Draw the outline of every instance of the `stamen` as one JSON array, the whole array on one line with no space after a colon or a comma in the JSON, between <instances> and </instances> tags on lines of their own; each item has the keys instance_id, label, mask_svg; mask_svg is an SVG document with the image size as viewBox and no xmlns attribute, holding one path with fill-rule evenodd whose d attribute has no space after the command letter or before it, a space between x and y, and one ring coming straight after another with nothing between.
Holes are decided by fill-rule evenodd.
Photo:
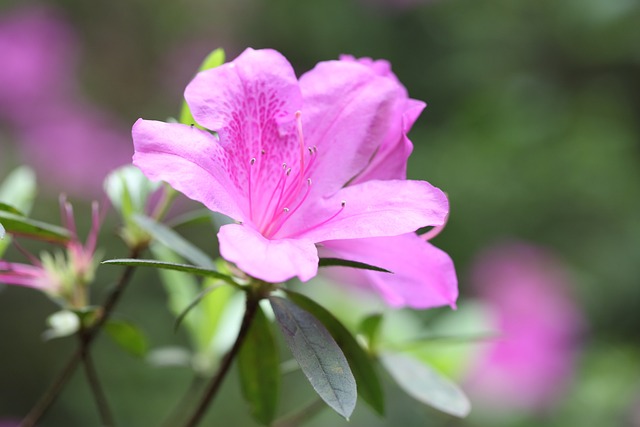
<instances>
[{"instance_id":1,"label":"stamen","mask_svg":"<svg viewBox=\"0 0 640 427\"><path fill-rule=\"evenodd\" d=\"M290 209L286 207L282 210L286 213L287 213L291 210Z\"/></svg>"},{"instance_id":2,"label":"stamen","mask_svg":"<svg viewBox=\"0 0 640 427\"><path fill-rule=\"evenodd\" d=\"M341 208L335 213L324 221L288 236L285 238L293 238L301 235L323 226L325 225L334 219L345 209L346 205L346 201L342 199L341 204Z\"/></svg>"},{"instance_id":3,"label":"stamen","mask_svg":"<svg viewBox=\"0 0 640 427\"><path fill-rule=\"evenodd\" d=\"M255 163L256 161L256 158L254 157L250 159L250 163L252 167Z\"/></svg>"}]
</instances>

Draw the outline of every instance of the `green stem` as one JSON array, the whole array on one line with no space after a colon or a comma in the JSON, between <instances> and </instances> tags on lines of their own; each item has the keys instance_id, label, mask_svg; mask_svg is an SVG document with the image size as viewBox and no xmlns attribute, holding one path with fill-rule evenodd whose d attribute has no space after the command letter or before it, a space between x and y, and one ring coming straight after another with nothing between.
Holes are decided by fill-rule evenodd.
<instances>
[{"instance_id":1,"label":"green stem","mask_svg":"<svg viewBox=\"0 0 640 427\"><path fill-rule=\"evenodd\" d=\"M91 344L100 330L108 320L133 275L135 267L128 266L124 271L113 290L108 297L103 306L102 314L95 323L87 330L80 346L73 354L63 369L46 392L21 422L20 427L33 427L44 415L60 394L62 390L74 373L82 359L83 354L87 352ZM144 247L133 248L129 258L138 258Z\"/></svg>"},{"instance_id":2,"label":"green stem","mask_svg":"<svg viewBox=\"0 0 640 427\"><path fill-rule=\"evenodd\" d=\"M184 425L184 427L194 427L198 425L217 393L232 364L235 357L238 353L247 335L252 322L255 317L261 297L259 294L249 291L247 295L246 307L242 323L236 339L231 349L224 357L216 374L212 379L191 417Z\"/></svg>"}]
</instances>

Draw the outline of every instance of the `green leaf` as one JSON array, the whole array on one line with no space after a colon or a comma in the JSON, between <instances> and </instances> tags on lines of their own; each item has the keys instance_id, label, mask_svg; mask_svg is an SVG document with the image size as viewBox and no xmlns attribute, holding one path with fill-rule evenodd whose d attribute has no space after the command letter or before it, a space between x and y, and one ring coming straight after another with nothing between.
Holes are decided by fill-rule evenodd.
<instances>
[{"instance_id":1,"label":"green leaf","mask_svg":"<svg viewBox=\"0 0 640 427\"><path fill-rule=\"evenodd\" d=\"M383 268L356 261L347 260L335 258L319 258L319 267L324 267L339 266L360 269L389 273L393 274L393 272Z\"/></svg>"},{"instance_id":2,"label":"green leaf","mask_svg":"<svg viewBox=\"0 0 640 427\"><path fill-rule=\"evenodd\" d=\"M14 214L18 216L24 216L26 215L13 206L3 202L0 202L0 211L3 211Z\"/></svg>"},{"instance_id":3,"label":"green leaf","mask_svg":"<svg viewBox=\"0 0 640 427\"><path fill-rule=\"evenodd\" d=\"M370 351L375 352L377 346L377 342L380 334L380 328L382 324L383 314L377 313L368 316L362 320L358 328L359 332L366 338Z\"/></svg>"},{"instance_id":4,"label":"green leaf","mask_svg":"<svg viewBox=\"0 0 640 427\"><path fill-rule=\"evenodd\" d=\"M201 299L198 305L189 311L185 316L183 321L192 343L195 352L210 360L219 348L213 343L220 326L220 322L230 300L235 293L235 289L229 286L217 287ZM178 316L197 298L203 287L212 287L220 283L219 279L207 278L201 286L195 279L193 275L175 270L161 269L159 273L168 296L168 307L174 315ZM176 264L183 260L167 247L155 243L151 248L153 254L158 258Z\"/></svg>"},{"instance_id":5,"label":"green leaf","mask_svg":"<svg viewBox=\"0 0 640 427\"><path fill-rule=\"evenodd\" d=\"M239 352L238 361L241 389L244 397L251 409L251 413L255 420L264 425L270 425L275 418L280 388L280 379L279 358L275 338L269 322L262 309L258 307L256 315L252 323L247 336Z\"/></svg>"},{"instance_id":6,"label":"green leaf","mask_svg":"<svg viewBox=\"0 0 640 427\"><path fill-rule=\"evenodd\" d=\"M0 225L0 240L4 239L6 232L5 228L3 226L1 222Z\"/></svg>"},{"instance_id":7,"label":"green leaf","mask_svg":"<svg viewBox=\"0 0 640 427\"><path fill-rule=\"evenodd\" d=\"M9 204L21 212L29 213L31 209L37 191L35 174L32 169L25 166L20 166L12 171L5 179L0 186L0 201Z\"/></svg>"},{"instance_id":8,"label":"green leaf","mask_svg":"<svg viewBox=\"0 0 640 427\"><path fill-rule=\"evenodd\" d=\"M206 288L199 293L178 315L175 322L174 327L174 331L177 331L180 325L184 319L197 305L201 303L204 298L212 292L220 287L223 284L216 284Z\"/></svg>"},{"instance_id":9,"label":"green leaf","mask_svg":"<svg viewBox=\"0 0 640 427\"><path fill-rule=\"evenodd\" d=\"M142 228L154 237L157 241L170 248L185 259L198 266L206 268L211 270L215 270L215 265L211 258L198 248L189 242L173 230L160 223L148 217L141 215L134 215L134 221Z\"/></svg>"},{"instance_id":10,"label":"green leaf","mask_svg":"<svg viewBox=\"0 0 640 427\"><path fill-rule=\"evenodd\" d=\"M223 49L219 48L211 52L205 59L202 63L198 71L202 71L220 66L225 62L225 53ZM196 123L186 102L187 101L183 101L183 105L181 111L179 122L183 124L189 125L196 124Z\"/></svg>"},{"instance_id":11,"label":"green leaf","mask_svg":"<svg viewBox=\"0 0 640 427\"><path fill-rule=\"evenodd\" d=\"M384 415L384 397L382 387L379 378L369 355L360 345L348 329L336 318L327 310L306 296L290 291L286 291L289 298L296 304L316 317L328 330L338 345L342 350L348 361L358 386L359 396L363 398L378 414Z\"/></svg>"},{"instance_id":12,"label":"green leaf","mask_svg":"<svg viewBox=\"0 0 640 427\"><path fill-rule=\"evenodd\" d=\"M469 414L471 407L469 400L456 384L441 375L430 366L404 354L392 353L382 353L380 358L384 366L400 387L409 395L419 401L451 415L462 418Z\"/></svg>"},{"instance_id":13,"label":"green leaf","mask_svg":"<svg viewBox=\"0 0 640 427\"><path fill-rule=\"evenodd\" d=\"M122 348L131 354L137 357L144 357L148 350L148 345L146 337L138 327L126 321L120 320L109 320L104 327L109 336Z\"/></svg>"},{"instance_id":14,"label":"green leaf","mask_svg":"<svg viewBox=\"0 0 640 427\"><path fill-rule=\"evenodd\" d=\"M111 203L127 221L134 213L143 213L147 203L148 197L161 186L161 182L152 182L144 175L140 169L132 165L125 165L111 172L105 180L103 185Z\"/></svg>"},{"instance_id":15,"label":"green leaf","mask_svg":"<svg viewBox=\"0 0 640 427\"><path fill-rule=\"evenodd\" d=\"M232 277L224 274L212 269L194 266L195 265L182 264L156 260L140 259L132 259L126 258L124 259L114 259L102 261L102 264L109 264L129 266L140 267L150 267L160 269L172 270L189 273L201 276L210 277L222 280L237 287L237 284Z\"/></svg>"},{"instance_id":16,"label":"green leaf","mask_svg":"<svg viewBox=\"0 0 640 427\"><path fill-rule=\"evenodd\" d=\"M7 232L29 236L35 238L51 241L64 242L70 240L70 233L64 228L31 219L4 210L0 210L0 219Z\"/></svg>"},{"instance_id":17,"label":"green leaf","mask_svg":"<svg viewBox=\"0 0 640 427\"><path fill-rule=\"evenodd\" d=\"M271 296L269 300L274 311L277 321L289 348L304 373L318 395L333 409L347 420L355 408L357 397L356 383L348 363L342 351L329 332L318 319L292 302L279 297Z\"/></svg>"}]
</instances>

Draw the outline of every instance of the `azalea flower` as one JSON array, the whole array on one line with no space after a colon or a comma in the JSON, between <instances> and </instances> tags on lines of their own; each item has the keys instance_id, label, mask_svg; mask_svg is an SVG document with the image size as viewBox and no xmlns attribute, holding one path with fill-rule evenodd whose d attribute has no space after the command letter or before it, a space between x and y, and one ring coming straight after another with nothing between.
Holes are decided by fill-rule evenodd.
<instances>
[{"instance_id":1,"label":"azalea flower","mask_svg":"<svg viewBox=\"0 0 640 427\"><path fill-rule=\"evenodd\" d=\"M0 260L0 283L28 287L40 290L69 305L78 308L84 307L88 301L85 287L93 281L98 260L95 255L98 234L101 222L97 203L92 203L92 225L85 244L80 243L77 234L72 206L63 196L61 200L62 218L63 225L70 233L71 237L65 245L66 257L61 253L43 253L39 259L27 253L33 265L17 263Z\"/></svg>"},{"instance_id":2,"label":"azalea flower","mask_svg":"<svg viewBox=\"0 0 640 427\"><path fill-rule=\"evenodd\" d=\"M496 411L522 410L539 411L547 409L563 396L573 373L580 343L580 335L584 328L584 319L570 293L572 282L563 264L546 250L523 243L507 243L489 249L481 254L472 268L472 283L489 312L494 329L500 334L500 338L486 343L474 359L467 375L466 388L479 404Z\"/></svg>"},{"instance_id":3,"label":"azalea flower","mask_svg":"<svg viewBox=\"0 0 640 427\"><path fill-rule=\"evenodd\" d=\"M270 282L281 282L296 276L305 281L315 276L318 268L318 243L330 240L394 236L415 231L421 227L442 225L448 212L448 201L443 192L426 182L397 179L357 179L392 132L403 127L396 114L397 101L406 94L397 83L372 71L369 67L352 61L324 61L298 79L288 61L276 51L248 49L234 61L198 74L185 90L185 97L195 119L205 130L192 126L139 119L133 127L134 162L151 180L165 180L179 191L213 210L231 217L236 223L223 226L218 233L221 255L251 276Z\"/></svg>"},{"instance_id":4,"label":"azalea flower","mask_svg":"<svg viewBox=\"0 0 640 427\"><path fill-rule=\"evenodd\" d=\"M407 306L420 309L449 305L454 308L458 293L456 273L452 260L446 253L427 242L442 230L444 223L421 236L411 233L389 237L327 241L322 243L321 254L328 257L345 258L384 268L395 274L370 271L347 269L343 267L331 267L329 275L341 283L346 283L379 293L389 306L398 307ZM356 59L350 56L342 56L340 60L348 62L357 62L369 68L372 72L394 84L402 95L395 99L394 106L389 112L388 121L394 125L389 127L387 135L366 168L349 185L353 185L370 180L406 179L407 167L407 160L413 149L413 145L406 134L427 104L409 98L405 89L398 80L387 61L367 58Z\"/></svg>"}]
</instances>

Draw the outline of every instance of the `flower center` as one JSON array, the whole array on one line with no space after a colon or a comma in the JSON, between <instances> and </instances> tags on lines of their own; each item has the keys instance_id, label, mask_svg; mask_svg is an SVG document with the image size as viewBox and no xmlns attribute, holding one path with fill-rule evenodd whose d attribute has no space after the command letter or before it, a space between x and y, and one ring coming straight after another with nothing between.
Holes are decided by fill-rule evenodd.
<instances>
[{"instance_id":1,"label":"flower center","mask_svg":"<svg viewBox=\"0 0 640 427\"><path fill-rule=\"evenodd\" d=\"M312 185L311 173L317 157L317 147L306 147L302 130L301 114L299 110L295 115L299 149L299 156L298 165L293 168L288 166L287 163L282 163L278 179L272 188L265 188L261 178L261 168L266 151L261 149L259 157L252 157L249 161L248 188L250 217L254 224L262 235L268 238L274 237L294 214L299 210L308 199ZM343 201L339 210L329 218L316 225L307 228L300 232L296 232L295 236L323 225L334 219L344 209L346 202Z\"/></svg>"}]
</instances>

